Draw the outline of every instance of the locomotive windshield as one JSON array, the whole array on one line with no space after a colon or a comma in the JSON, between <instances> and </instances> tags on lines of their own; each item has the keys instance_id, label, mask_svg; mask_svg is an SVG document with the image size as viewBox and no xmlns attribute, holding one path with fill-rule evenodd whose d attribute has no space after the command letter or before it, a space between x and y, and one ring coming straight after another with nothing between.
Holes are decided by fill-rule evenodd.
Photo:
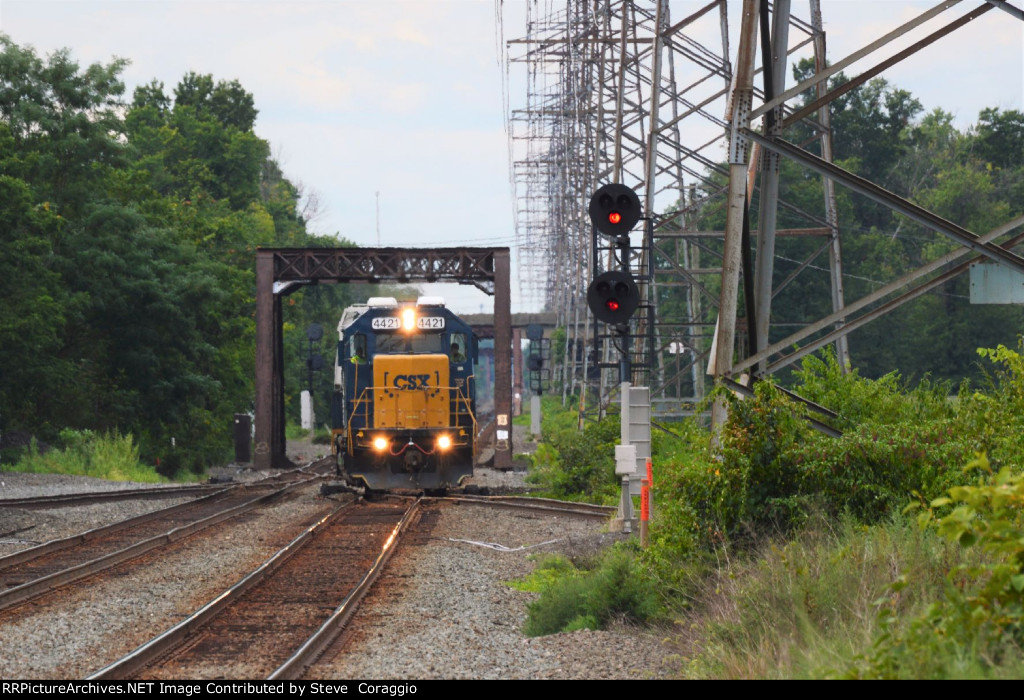
<instances>
[{"instance_id":1,"label":"locomotive windshield","mask_svg":"<svg viewBox=\"0 0 1024 700\"><path fill-rule=\"evenodd\" d=\"M377 353L388 354L410 353L414 354L431 353L442 353L442 336L438 334L414 334L407 336L399 334L379 333L375 335Z\"/></svg>"}]
</instances>

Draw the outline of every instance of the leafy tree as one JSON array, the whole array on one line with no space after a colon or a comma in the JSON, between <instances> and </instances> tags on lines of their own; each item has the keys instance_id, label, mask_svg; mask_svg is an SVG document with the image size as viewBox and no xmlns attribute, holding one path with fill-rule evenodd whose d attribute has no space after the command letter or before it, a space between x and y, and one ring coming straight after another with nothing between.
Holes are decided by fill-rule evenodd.
<instances>
[{"instance_id":1,"label":"leafy tree","mask_svg":"<svg viewBox=\"0 0 1024 700\"><path fill-rule=\"evenodd\" d=\"M73 363L59 357L69 301L58 273L51 269L53 261L53 243L62 222L49 208L33 205L29 184L10 175L0 175L0 228L4 233L0 238L0 293L5 301L0 306L0 411L1 427L19 428L35 421L37 416L52 416L63 404L63 392L75 376ZM0 133L6 129L6 125L0 124Z\"/></svg>"},{"instance_id":2,"label":"leafy tree","mask_svg":"<svg viewBox=\"0 0 1024 700\"><path fill-rule=\"evenodd\" d=\"M20 159L21 173L32 185L41 201L50 202L64 217L78 213L111 170L123 164L122 125L119 113L124 86L118 76L128 62L118 58L108 65L94 64L82 71L66 49L51 54L45 62L28 49L18 47L5 35L0 35L0 118L7 125L12 153Z\"/></svg>"},{"instance_id":3,"label":"leafy tree","mask_svg":"<svg viewBox=\"0 0 1024 700\"><path fill-rule=\"evenodd\" d=\"M212 76L189 73L170 94L157 80L137 88L129 105L123 101L122 60L80 68L65 49L43 59L0 35L0 223L6 232L0 243L0 278L7 301L0 309L0 416L4 429L23 429L52 441L65 429L133 431L147 460L161 458L167 474L182 466L200 470L210 456L221 456L229 445L230 414L251 407L254 334L253 254L257 245L337 245L338 241L310 236L298 207L299 191L268 157L270 146L251 131L257 114L254 98L236 81L215 81ZM340 287L328 292L299 293L289 299L300 302L286 335L315 319L330 329L350 295ZM303 385L292 381L288 388L297 392ZM331 357L329 332L324 355Z\"/></svg>"},{"instance_id":4,"label":"leafy tree","mask_svg":"<svg viewBox=\"0 0 1024 700\"><path fill-rule=\"evenodd\" d=\"M976 129L975 152L985 162L997 167L1006 169L1019 168L1024 162L1024 112L1013 110L1002 112L997 108L988 108L981 111Z\"/></svg>"},{"instance_id":5,"label":"leafy tree","mask_svg":"<svg viewBox=\"0 0 1024 700\"><path fill-rule=\"evenodd\" d=\"M215 83L212 76L188 73L175 89L173 107L161 83L155 82L137 88L127 120L130 139L138 154L138 165L152 173L157 192L191 202L206 196L216 201L227 199L232 209L243 208L259 199L260 173L269 154L269 145L253 133L252 129L257 113L251 93L246 92L237 81Z\"/></svg>"}]
</instances>

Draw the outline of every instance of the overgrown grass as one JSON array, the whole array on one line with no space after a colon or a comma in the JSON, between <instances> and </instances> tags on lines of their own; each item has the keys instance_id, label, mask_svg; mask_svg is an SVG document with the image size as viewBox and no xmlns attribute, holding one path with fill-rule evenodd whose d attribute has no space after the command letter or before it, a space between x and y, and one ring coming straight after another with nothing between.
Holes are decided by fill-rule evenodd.
<instances>
[{"instance_id":1,"label":"overgrown grass","mask_svg":"<svg viewBox=\"0 0 1024 700\"><path fill-rule=\"evenodd\" d=\"M977 486L953 488L949 499L937 499L918 523L899 514L869 527L850 516L814 518L796 537L771 543L736 560L726 560L716 575L709 577L682 621L690 650L683 671L692 678L891 678L920 679L1024 677L1024 529L1020 520L1024 503L1024 477L1005 470L982 478ZM938 518L934 509L958 503L962 504Z\"/></svg>"},{"instance_id":2,"label":"overgrown grass","mask_svg":"<svg viewBox=\"0 0 1024 700\"><path fill-rule=\"evenodd\" d=\"M305 429L298 425L293 423L287 423L285 427L285 434L286 440L303 440L308 439L312 435L311 443L316 444L324 444L329 445L331 433L329 426L322 424L315 426L313 430Z\"/></svg>"},{"instance_id":3,"label":"overgrown grass","mask_svg":"<svg viewBox=\"0 0 1024 700\"><path fill-rule=\"evenodd\" d=\"M695 421L671 426L677 437L654 433L655 499L650 546L641 552L622 548L608 564L548 570L541 598L531 607L528 627L533 634L607 623L591 606L607 587L629 589L610 572L594 593L599 571L629 571L629 581L658 594L658 610L676 610L686 655L680 674L700 678L1024 678L1024 347L978 351L996 365L983 390L925 383L910 389L893 373L876 382L843 372L830 356L808 359L796 375L798 392L840 411L843 437L835 440L810 431L803 419L804 411L766 381L758 384L754 398L740 401L719 390L732 404L716 448ZM597 427L571 438L565 415L562 428L546 432L537 455L548 461L537 472L546 483L584 494L588 480L577 478L581 469L594 469L600 451L611 455L617 432ZM911 500L926 506L918 524L900 513ZM965 476L963 465L973 461L983 476Z\"/></svg>"},{"instance_id":4,"label":"overgrown grass","mask_svg":"<svg viewBox=\"0 0 1024 700\"><path fill-rule=\"evenodd\" d=\"M63 447L41 452L33 441L28 451L12 466L4 468L8 471L35 473L53 473L94 477L102 479L151 483L169 481L166 477L160 475L154 467L139 462L139 448L130 434L122 435L116 432L97 434L91 431L63 430L59 436ZM188 479L186 474L178 474L178 479Z\"/></svg>"},{"instance_id":5,"label":"overgrown grass","mask_svg":"<svg viewBox=\"0 0 1024 700\"><path fill-rule=\"evenodd\" d=\"M917 614L941 591L946 569L960 556L955 547L899 518L865 527L849 516L836 521L827 517L816 517L792 540L781 539L734 559L723 559L722 567L696 592L693 606L682 620L692 647L683 672L689 677L724 679L751 678L824 678L841 674L847 661L869 648L882 628L878 620L876 603L897 576L904 575L915 584L906 588L899 602L903 614Z\"/></svg>"},{"instance_id":6,"label":"overgrown grass","mask_svg":"<svg viewBox=\"0 0 1024 700\"><path fill-rule=\"evenodd\" d=\"M588 423L582 431L578 431L574 423L570 429L561 425L567 412L563 411L543 426L544 439L532 456L533 464L526 482L538 486L539 494L567 500L584 500L596 503L614 503L618 496L618 483L615 475L614 448L621 434L617 418L611 417L595 423Z\"/></svg>"},{"instance_id":7,"label":"overgrown grass","mask_svg":"<svg viewBox=\"0 0 1024 700\"><path fill-rule=\"evenodd\" d=\"M530 604L524 631L529 637L585 629L601 629L614 621L645 623L657 617L660 611L658 598L646 581L635 561L634 554L619 546L608 550L592 562L586 562L579 567L564 557L550 556L543 559L536 570L518 587L522 590L537 590L540 594L539 598Z\"/></svg>"},{"instance_id":8,"label":"overgrown grass","mask_svg":"<svg viewBox=\"0 0 1024 700\"><path fill-rule=\"evenodd\" d=\"M964 556L947 570L942 591L925 611L907 620L899 611L902 594L915 580L909 575L897 577L880 603L878 618L883 628L870 654L858 656L847 675L860 678L1024 678L1024 473L1006 466L994 471L984 453L968 467L982 472L976 483L949 489L948 496L932 500L918 517L918 525L957 545Z\"/></svg>"}]
</instances>

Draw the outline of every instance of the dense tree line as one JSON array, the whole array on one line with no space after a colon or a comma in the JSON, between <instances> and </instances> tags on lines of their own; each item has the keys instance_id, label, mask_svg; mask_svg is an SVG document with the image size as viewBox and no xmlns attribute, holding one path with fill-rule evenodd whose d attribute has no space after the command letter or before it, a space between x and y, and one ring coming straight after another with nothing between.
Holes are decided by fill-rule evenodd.
<instances>
[{"instance_id":1,"label":"dense tree line","mask_svg":"<svg viewBox=\"0 0 1024 700\"><path fill-rule=\"evenodd\" d=\"M257 114L253 96L238 83L190 73L169 93L159 81L139 87L128 101L122 79L124 60L81 67L65 49L43 58L0 34L0 340L0 430L23 431L49 442L64 428L132 431L150 462L160 459L168 471L183 466L200 472L208 459L223 456L230 445L231 415L252 407L254 339L254 253L256 246L307 246L346 245L335 238L313 236L307 231L299 188L284 177L266 142L252 131ZM334 285L289 297L286 330L290 391L302 389L296 378L304 375L305 327L314 320L326 326L321 349L330 365L334 321L349 298L344 286Z\"/></svg>"},{"instance_id":2,"label":"dense tree line","mask_svg":"<svg viewBox=\"0 0 1024 700\"><path fill-rule=\"evenodd\" d=\"M876 78L832 102L833 157L836 164L980 235L1024 212L1024 112L994 108L982 110L973 127L957 130L952 115L938 108L928 113L911 93ZM962 276L850 334L851 361L864 377L880 377L894 370L912 381L926 376L955 382L978 375L977 347L1016 346L1016 336L1024 331L1024 311L1018 306L969 304L969 277ZM960 246L940 234L935 233L879 204L836 185L846 300L856 300L903 274ZM798 325L831 313L830 280L827 255L822 254L780 291L772 303L772 343L782 339ZM783 158L780 187L779 228L820 226L825 220L821 177ZM774 288L779 286L800 264L822 246L823 239L779 238L776 249ZM724 206L716 202L706 207L694 225L702 229L723 230L725 221ZM819 154L818 142L809 129L798 125L787 131L784 138ZM682 309L680 292L665 288L661 302L663 310ZM807 60L793 69L798 82L813 74L813 65ZM750 207L752 231L757 231L759 202L756 190ZM708 193L724 183L724 176L714 174ZM715 308L705 304L705 320L714 323ZM834 88L848 81L840 72L831 83ZM720 244L711 243L705 256L722 249Z\"/></svg>"}]
</instances>

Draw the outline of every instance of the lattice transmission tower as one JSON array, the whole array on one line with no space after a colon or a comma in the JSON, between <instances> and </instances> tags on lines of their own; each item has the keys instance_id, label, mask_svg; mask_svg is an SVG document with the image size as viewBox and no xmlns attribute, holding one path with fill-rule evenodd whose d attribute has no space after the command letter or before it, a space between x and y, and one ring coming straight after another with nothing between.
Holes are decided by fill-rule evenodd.
<instances>
[{"instance_id":1,"label":"lattice transmission tower","mask_svg":"<svg viewBox=\"0 0 1024 700\"><path fill-rule=\"evenodd\" d=\"M650 237L634 232L631 265L646 301L633 326L633 382L651 385L656 412L703 397L706 367L718 378L769 374L831 342L844 368L849 362L846 334L966 269L957 259L970 249L1006 266L1024 269L1020 258L994 241L1021 223L1014 220L980 238L832 165L830 102L984 14L1024 18L1020 8L1002 0L972 3L968 12L942 25L944 14L960 0L943 1L854 53L828 65L820 0L806 0L806 20L793 13L790 0L732 0L739 19L735 55L730 52L729 2L714 0L702 6L658 0L526 0L525 33L505 42L507 70L525 74L525 104L511 109L509 127L517 208L516 234L526 292L555 312L567 335L562 386L567 395L594 381L606 402L615 372L604 368L614 345L595 331L585 301L586 287L596 272L618 265L607 246L594 250L591 225L586 213L589 196L601 185L615 181L635 188L652 220ZM965 246L849 304L844 299L840 223L836 210L836 183L884 205ZM809 271L826 271L829 311L798 318L772 313L772 299ZM782 159L792 160L821 182L821 202L799 206L780 197L779 176ZM814 75L789 89L786 85L790 63L810 58ZM838 71L877 60L840 87L827 83ZM717 219L721 230L701 230L697 222ZM603 355L581 351L597 344Z\"/></svg>"},{"instance_id":2,"label":"lattice transmission tower","mask_svg":"<svg viewBox=\"0 0 1024 700\"><path fill-rule=\"evenodd\" d=\"M528 2L525 37L508 41L508 62L526 67L526 106L512 110L513 173L518 204L517 241L526 269L521 272L566 330L564 392L575 392L596 363L610 364L607 358L585 352L595 332L583 298L594 271L616 267L609 250L592 251L592 226L586 214L586 201L601 184L619 182L635 188L649 212L656 207L673 212L657 223L677 231L687 228L688 185L702 181L706 167L716 159L707 152L727 124L708 107L723 103L730 81L726 4L720 0L675 21L666 2L599 2L579 0L567 2ZM649 275L650 259L637 232L632 263L651 310L641 309L633 355L634 366L647 366L664 379L663 347L692 349L687 364L678 371L689 375L689 393L700 397L704 385L692 350L704 350L700 284L690 269L701 256L694 242L680 238L672 240L673 253L686 261L682 278L664 283L678 285L683 300L675 319L658 312L652 287L662 275ZM682 134L696 121L709 143L684 146ZM650 341L649 317L658 318L653 354ZM599 372L604 384L611 385L608 372ZM603 343L602 351L611 352L612 343Z\"/></svg>"}]
</instances>

